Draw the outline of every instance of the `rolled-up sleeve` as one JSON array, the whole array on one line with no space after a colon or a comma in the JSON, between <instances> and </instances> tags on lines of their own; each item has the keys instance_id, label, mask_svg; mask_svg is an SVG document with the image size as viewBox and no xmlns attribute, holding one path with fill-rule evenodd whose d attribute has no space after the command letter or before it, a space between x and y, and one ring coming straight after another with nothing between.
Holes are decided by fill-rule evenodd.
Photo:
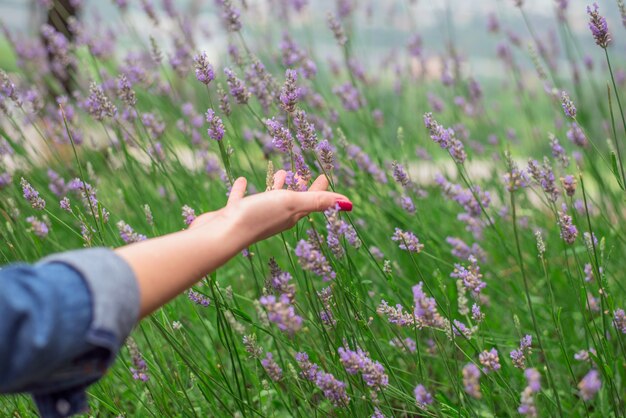
<instances>
[{"instance_id":1,"label":"rolled-up sleeve","mask_svg":"<svg viewBox=\"0 0 626 418\"><path fill-rule=\"evenodd\" d=\"M0 270L0 393L31 392L43 417L65 417L84 410L86 406L85 388L99 379L114 360L119 349L137 321L139 313L139 292L135 276L127 263L109 249L96 248L56 254L46 258L34 265L13 265Z\"/></svg>"}]
</instances>

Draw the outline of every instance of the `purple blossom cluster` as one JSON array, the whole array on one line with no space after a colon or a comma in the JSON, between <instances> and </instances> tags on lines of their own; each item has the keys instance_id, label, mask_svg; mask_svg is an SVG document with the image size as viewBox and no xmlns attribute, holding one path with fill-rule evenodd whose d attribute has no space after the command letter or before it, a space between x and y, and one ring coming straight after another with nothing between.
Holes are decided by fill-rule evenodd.
<instances>
[{"instance_id":1,"label":"purple blossom cluster","mask_svg":"<svg viewBox=\"0 0 626 418\"><path fill-rule=\"evenodd\" d=\"M209 108L206 113L206 120L209 125L208 131L208 137L216 141L221 141L224 137L225 133L225 129L222 121L220 117L216 114L214 110Z\"/></svg>"},{"instance_id":2,"label":"purple blossom cluster","mask_svg":"<svg viewBox=\"0 0 626 418\"><path fill-rule=\"evenodd\" d=\"M182 210L181 214L183 218L186 225L189 226L196 219L196 215L194 209L193 209L187 205L182 206Z\"/></svg>"},{"instance_id":3,"label":"purple blossom cluster","mask_svg":"<svg viewBox=\"0 0 626 418\"><path fill-rule=\"evenodd\" d=\"M518 412L522 415L533 418L537 418L538 414L535 402L535 395L540 392L541 388L540 381L541 375L535 368L530 368L523 371L527 382L527 385L521 394L520 406L518 408Z\"/></svg>"},{"instance_id":4,"label":"purple blossom cluster","mask_svg":"<svg viewBox=\"0 0 626 418\"><path fill-rule=\"evenodd\" d=\"M378 361L374 361L370 358L368 353L364 351L358 346L355 352L346 347L340 347L338 351L341 363L349 374L355 374L360 373L363 379L368 386L373 388L379 390L388 385L388 377L383 367Z\"/></svg>"},{"instance_id":5,"label":"purple blossom cluster","mask_svg":"<svg viewBox=\"0 0 626 418\"><path fill-rule=\"evenodd\" d=\"M327 221L326 227L327 231L327 245L338 259L345 255L345 251L340 241L342 237L353 247L358 249L361 245L361 242L354 228L347 222L339 217L340 207L336 205L324 211Z\"/></svg>"},{"instance_id":6,"label":"purple blossom cluster","mask_svg":"<svg viewBox=\"0 0 626 418\"><path fill-rule=\"evenodd\" d=\"M425 409L429 405L433 404L433 397L426 389L421 383L415 387L414 392L415 399L417 404L421 409Z\"/></svg>"},{"instance_id":7,"label":"purple blossom cluster","mask_svg":"<svg viewBox=\"0 0 626 418\"><path fill-rule=\"evenodd\" d=\"M575 242L578 235L578 231L577 227L573 224L572 217L563 211L558 211L558 225L560 229L560 236L567 244L571 245Z\"/></svg>"},{"instance_id":8,"label":"purple blossom cluster","mask_svg":"<svg viewBox=\"0 0 626 418\"><path fill-rule=\"evenodd\" d=\"M273 353L267 352L265 358L261 360L261 364L270 378L272 380L276 382L281 380L283 372L280 367L273 358Z\"/></svg>"},{"instance_id":9,"label":"purple blossom cluster","mask_svg":"<svg viewBox=\"0 0 626 418\"><path fill-rule=\"evenodd\" d=\"M479 362L483 367L482 371L486 374L500 370L501 366L499 361L499 357L498 352L495 348L490 349L489 351L485 350L479 354Z\"/></svg>"},{"instance_id":10,"label":"purple blossom cluster","mask_svg":"<svg viewBox=\"0 0 626 418\"><path fill-rule=\"evenodd\" d=\"M303 378L312 382L321 390L326 398L334 405L340 407L346 407L350 401L350 399L346 392L346 384L343 382L337 379L331 374L324 371L316 364L310 362L308 354L303 352L296 353L296 360L301 370L301 375Z\"/></svg>"},{"instance_id":11,"label":"purple blossom cluster","mask_svg":"<svg viewBox=\"0 0 626 418\"><path fill-rule=\"evenodd\" d=\"M299 260L300 264L303 269L311 272L320 277L325 281L329 281L335 279L336 275L330 264L320 249L320 237L316 234L309 234L310 238L307 240L300 240L295 249L295 253Z\"/></svg>"},{"instance_id":12,"label":"purple blossom cluster","mask_svg":"<svg viewBox=\"0 0 626 418\"><path fill-rule=\"evenodd\" d=\"M277 119L273 118L265 120L265 124L272 139L272 143L276 149L282 152L287 154L291 153L294 145L294 140L290 131L280 122Z\"/></svg>"},{"instance_id":13,"label":"purple blossom cluster","mask_svg":"<svg viewBox=\"0 0 626 418\"><path fill-rule=\"evenodd\" d=\"M200 82L206 85L210 85L208 84L215 79L215 73L213 68L211 64L209 63L208 58L205 52L202 52L194 57L195 71L196 79Z\"/></svg>"},{"instance_id":14,"label":"purple blossom cluster","mask_svg":"<svg viewBox=\"0 0 626 418\"><path fill-rule=\"evenodd\" d=\"M486 283L482 279L483 275L480 271L476 257L471 255L467 258L470 263L467 267L457 263L456 262L454 270L450 275L450 277L460 279L467 290L471 291L476 298L479 294L486 286Z\"/></svg>"},{"instance_id":15,"label":"purple blossom cluster","mask_svg":"<svg viewBox=\"0 0 626 418\"><path fill-rule=\"evenodd\" d=\"M292 304L292 302L287 294L281 294L278 298L273 295L262 296L259 301L267 310L268 319L277 325L279 329L289 335L293 335L301 329L303 320L300 316L295 313L295 308Z\"/></svg>"},{"instance_id":16,"label":"purple blossom cluster","mask_svg":"<svg viewBox=\"0 0 626 418\"><path fill-rule=\"evenodd\" d=\"M189 289L188 294L188 296L189 300L190 300L196 304L204 307L208 307L210 304L210 299L204 295L192 289Z\"/></svg>"},{"instance_id":17,"label":"purple blossom cluster","mask_svg":"<svg viewBox=\"0 0 626 418\"><path fill-rule=\"evenodd\" d=\"M454 161L459 164L463 164L467 157L465 152L463 143L455 137L455 131L451 128L445 128L441 125L433 118L432 113L426 113L423 118L425 126L429 131L432 140L441 146L441 148L448 150Z\"/></svg>"},{"instance_id":18,"label":"purple blossom cluster","mask_svg":"<svg viewBox=\"0 0 626 418\"><path fill-rule=\"evenodd\" d=\"M476 399L481 399L482 395L480 391L480 370L474 363L469 363L464 366L462 370L463 384L465 392L472 397Z\"/></svg>"},{"instance_id":19,"label":"purple blossom cluster","mask_svg":"<svg viewBox=\"0 0 626 418\"><path fill-rule=\"evenodd\" d=\"M536 160L530 159L528 162L528 172L535 182L540 185L546 196L550 201L555 202L561 194L557 187L554 172L547 158L546 157L541 165Z\"/></svg>"},{"instance_id":20,"label":"purple blossom cluster","mask_svg":"<svg viewBox=\"0 0 626 418\"><path fill-rule=\"evenodd\" d=\"M409 231L404 231L399 228L396 228L394 234L391 238L392 241L397 242L400 249L414 253L419 253L423 250L424 246L419 240L415 234Z\"/></svg>"},{"instance_id":21,"label":"purple blossom cluster","mask_svg":"<svg viewBox=\"0 0 626 418\"><path fill-rule=\"evenodd\" d=\"M128 244L143 241L147 239L147 237L134 231L133 228L122 220L120 220L116 225L118 229L120 236L124 242Z\"/></svg>"},{"instance_id":22,"label":"purple blossom cluster","mask_svg":"<svg viewBox=\"0 0 626 418\"><path fill-rule=\"evenodd\" d=\"M599 372L595 369L591 369L581 380L578 384L579 394L582 399L586 401L590 401L596 396L597 392L601 389L602 383L599 376Z\"/></svg>"},{"instance_id":23,"label":"purple blossom cluster","mask_svg":"<svg viewBox=\"0 0 626 418\"><path fill-rule=\"evenodd\" d=\"M512 351L511 350L510 357L512 360L515 367L523 370L526 366L526 356L531 353L532 343L532 335L525 335L520 342L519 348Z\"/></svg>"},{"instance_id":24,"label":"purple blossom cluster","mask_svg":"<svg viewBox=\"0 0 626 418\"><path fill-rule=\"evenodd\" d=\"M608 25L606 20L603 16L599 14L599 8L596 2L595 4L594 2L593 7L589 6L587 8L587 13L589 16L589 22L588 26L595 40L596 44L602 48L606 49L611 41L611 36L608 29Z\"/></svg>"},{"instance_id":25,"label":"purple blossom cluster","mask_svg":"<svg viewBox=\"0 0 626 418\"><path fill-rule=\"evenodd\" d=\"M147 364L139 350L138 346L132 338L129 338L127 342L127 346L131 356L132 367L130 367L130 371L134 380L140 380L144 382L148 381L150 377L148 373L148 368Z\"/></svg>"},{"instance_id":26,"label":"purple blossom cluster","mask_svg":"<svg viewBox=\"0 0 626 418\"><path fill-rule=\"evenodd\" d=\"M44 199L40 197L39 192L32 187L32 185L23 178L21 178L20 183L23 193L24 198L29 202L32 207L37 210L41 210L45 209L46 203Z\"/></svg>"}]
</instances>

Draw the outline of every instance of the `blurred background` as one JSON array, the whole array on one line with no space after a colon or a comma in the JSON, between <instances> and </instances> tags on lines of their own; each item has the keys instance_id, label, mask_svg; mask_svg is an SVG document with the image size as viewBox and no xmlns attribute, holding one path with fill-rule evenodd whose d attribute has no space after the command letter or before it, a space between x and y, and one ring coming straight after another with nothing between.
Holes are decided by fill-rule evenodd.
<instances>
[{"instance_id":1,"label":"blurred background","mask_svg":"<svg viewBox=\"0 0 626 418\"><path fill-rule=\"evenodd\" d=\"M358 41L354 42L355 52L363 64L370 66L393 57L394 51L405 48L411 36L417 33L421 38L425 56L434 59L448 48L448 39L455 39L455 48L465 61L466 69L471 75L483 79L506 77L497 62L496 48L503 37L490 36L490 22L497 21L501 32L514 44L525 50L531 39L521 13L512 0L359 0L353 21L359 23L350 29ZM349 7L350 2L338 2L334 0L236 0L235 3L243 9L244 30L255 35L253 39L270 41L283 30L276 26L276 14L289 14L290 33L296 40L314 45L319 58L333 57L340 53L325 23L327 13L339 13L337 5L343 3ZM206 50L212 60L219 64L227 43L226 35L220 28L214 0L125 0L119 2L128 4L124 17L143 39L153 35L157 41L165 41L167 30L172 30L179 24L161 10L169 3L179 9L193 11L194 21L185 23L199 35L197 50ZM539 38L546 46L548 54L558 55L562 60L565 55L560 49L565 35L556 23L559 17L559 7L566 5L566 14L572 34L579 40L579 52L596 52L587 25L586 8L592 0L525 0L523 10ZM47 18L44 5L54 0L0 0L0 21L12 32L32 35ZM61 0L73 4L79 4L79 16L84 21L118 28L123 27L116 0ZM601 0L597 2L603 11L611 27L616 28L622 24L615 0ZM115 31L118 45L115 52L120 55L133 47L134 34ZM614 35L612 48L618 61L626 56L626 38ZM144 10L146 5L152 5L159 11L158 24L147 16ZM4 39L0 38L1 64L5 64L10 55ZM290 3L303 4L302 11L295 13ZM564 72L559 78L572 77ZM433 72L439 73L440 68L434 68Z\"/></svg>"}]
</instances>

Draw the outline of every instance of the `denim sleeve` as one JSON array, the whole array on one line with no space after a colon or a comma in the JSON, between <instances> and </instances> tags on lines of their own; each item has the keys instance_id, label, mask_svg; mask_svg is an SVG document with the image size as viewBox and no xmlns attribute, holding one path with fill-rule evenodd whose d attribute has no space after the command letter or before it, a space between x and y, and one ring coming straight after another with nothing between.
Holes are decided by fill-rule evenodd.
<instances>
[{"instance_id":1,"label":"denim sleeve","mask_svg":"<svg viewBox=\"0 0 626 418\"><path fill-rule=\"evenodd\" d=\"M32 394L43 417L65 417L84 410L87 406L85 392L86 387L100 378L116 357L117 352L139 317L139 292L135 277L127 263L110 250L103 248L95 248L52 255L31 266L22 264L13 265L0 270L0 393L28 392Z\"/></svg>"}]
</instances>

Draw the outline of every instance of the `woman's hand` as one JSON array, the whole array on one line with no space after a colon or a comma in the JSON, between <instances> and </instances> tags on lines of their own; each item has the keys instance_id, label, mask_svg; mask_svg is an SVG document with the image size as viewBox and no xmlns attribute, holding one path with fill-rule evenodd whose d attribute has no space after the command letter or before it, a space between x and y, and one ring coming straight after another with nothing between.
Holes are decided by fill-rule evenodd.
<instances>
[{"instance_id":1,"label":"woman's hand","mask_svg":"<svg viewBox=\"0 0 626 418\"><path fill-rule=\"evenodd\" d=\"M137 278L141 300L140 312L143 318L194 284L204 276L214 271L245 248L256 242L291 228L298 220L314 211L322 211L338 203L343 210L351 210L352 204L344 195L327 192L328 183L325 177L318 177L307 192L281 191L287 174L281 170L275 174L273 190L245 197L246 179L240 178L233 184L227 205L222 209L201 215L191 224L189 229L117 248L116 253L128 263Z\"/></svg>"},{"instance_id":2,"label":"woman's hand","mask_svg":"<svg viewBox=\"0 0 626 418\"><path fill-rule=\"evenodd\" d=\"M274 235L291 228L302 218L315 211L323 211L338 203L342 210L351 211L353 205L346 196L326 191L329 184L325 176L319 176L312 184L307 192L295 192L281 189L285 183L286 173L283 169L275 173L273 189L269 191L245 197L247 182L243 177L237 179L233 184L227 204L223 209L201 215L191 224L189 228L197 228L207 224L216 218L221 218L227 222L234 222L236 231L241 234L239 238L244 238L244 245L246 246Z\"/></svg>"}]
</instances>

